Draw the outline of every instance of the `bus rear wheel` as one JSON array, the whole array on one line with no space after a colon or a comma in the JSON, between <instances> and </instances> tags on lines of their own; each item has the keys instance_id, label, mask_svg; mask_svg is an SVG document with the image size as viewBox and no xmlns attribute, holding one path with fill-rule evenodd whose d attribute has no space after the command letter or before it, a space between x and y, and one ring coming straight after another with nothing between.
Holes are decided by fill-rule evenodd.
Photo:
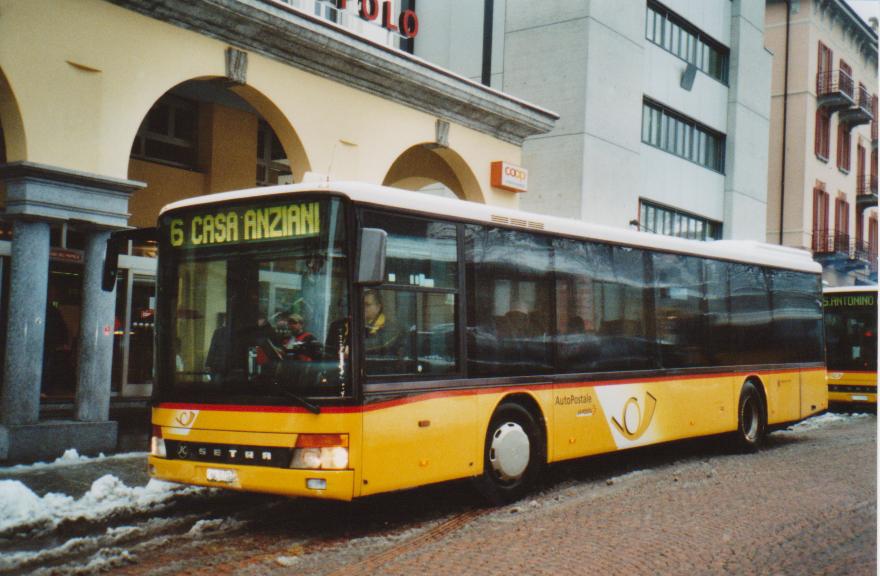
<instances>
[{"instance_id":1,"label":"bus rear wheel","mask_svg":"<svg viewBox=\"0 0 880 576\"><path fill-rule=\"evenodd\" d=\"M483 474L477 478L477 485L481 493L494 505L502 505L518 500L533 486L546 460L543 433L533 414L521 405L513 403L504 403L497 409L490 422L487 432L484 449L484 467Z\"/></svg>"},{"instance_id":2,"label":"bus rear wheel","mask_svg":"<svg viewBox=\"0 0 880 576\"><path fill-rule=\"evenodd\" d=\"M747 380L742 387L738 405L738 427L735 437L735 448L742 452L756 452L763 443L766 435L766 411L762 396L753 382Z\"/></svg>"}]
</instances>

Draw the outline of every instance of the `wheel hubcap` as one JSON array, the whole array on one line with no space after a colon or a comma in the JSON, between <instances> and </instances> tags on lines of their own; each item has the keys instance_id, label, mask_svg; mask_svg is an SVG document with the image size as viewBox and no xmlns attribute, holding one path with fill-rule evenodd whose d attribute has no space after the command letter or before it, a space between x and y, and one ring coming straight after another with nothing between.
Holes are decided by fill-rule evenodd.
<instances>
[{"instance_id":1,"label":"wheel hubcap","mask_svg":"<svg viewBox=\"0 0 880 576\"><path fill-rule=\"evenodd\" d=\"M507 422L498 427L493 435L490 446L489 459L492 468L499 479L506 482L518 480L524 473L528 465L530 456L530 444L528 436L519 423Z\"/></svg>"},{"instance_id":2,"label":"wheel hubcap","mask_svg":"<svg viewBox=\"0 0 880 576\"><path fill-rule=\"evenodd\" d=\"M755 441L758 435L759 417L757 405L753 397L748 397L745 401L743 407L742 421L743 433L746 439L751 442Z\"/></svg>"}]
</instances>

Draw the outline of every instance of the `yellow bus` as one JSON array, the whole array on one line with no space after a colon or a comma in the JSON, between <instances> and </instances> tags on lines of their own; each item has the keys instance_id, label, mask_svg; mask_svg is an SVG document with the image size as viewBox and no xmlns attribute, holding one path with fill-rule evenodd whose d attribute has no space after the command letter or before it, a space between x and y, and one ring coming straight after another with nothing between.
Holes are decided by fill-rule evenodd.
<instances>
[{"instance_id":1,"label":"yellow bus","mask_svg":"<svg viewBox=\"0 0 880 576\"><path fill-rule=\"evenodd\" d=\"M878 287L874 285L825 288L823 302L829 403L845 405L877 404L877 310Z\"/></svg>"},{"instance_id":2,"label":"yellow bus","mask_svg":"<svg viewBox=\"0 0 880 576\"><path fill-rule=\"evenodd\" d=\"M359 183L328 183L278 186L188 199L164 207L158 223L157 362L149 469L151 476L180 483L343 500L461 478L472 478L493 503L521 498L548 463L686 438L727 433L744 449L757 450L768 431L803 419L828 407L822 346L820 268L802 251L754 243L690 241Z\"/></svg>"}]
</instances>

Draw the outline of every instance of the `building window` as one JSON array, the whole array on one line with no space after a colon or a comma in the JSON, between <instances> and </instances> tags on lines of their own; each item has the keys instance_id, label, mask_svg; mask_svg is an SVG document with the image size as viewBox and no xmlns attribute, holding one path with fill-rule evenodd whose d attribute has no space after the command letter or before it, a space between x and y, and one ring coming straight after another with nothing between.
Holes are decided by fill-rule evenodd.
<instances>
[{"instance_id":1,"label":"building window","mask_svg":"<svg viewBox=\"0 0 880 576\"><path fill-rule=\"evenodd\" d=\"M728 81L728 49L670 10L655 2L649 2L647 8L646 38L651 42L691 64L711 77L723 83Z\"/></svg>"},{"instance_id":2,"label":"building window","mask_svg":"<svg viewBox=\"0 0 880 576\"><path fill-rule=\"evenodd\" d=\"M697 240L717 240L722 238L722 223L663 206L644 200L640 200L640 215L639 226L641 230L659 234Z\"/></svg>"},{"instance_id":3,"label":"building window","mask_svg":"<svg viewBox=\"0 0 880 576\"><path fill-rule=\"evenodd\" d=\"M852 96L854 92L854 84L852 72L852 68L842 59L839 62L839 73L838 82L840 91Z\"/></svg>"},{"instance_id":4,"label":"building window","mask_svg":"<svg viewBox=\"0 0 880 576\"><path fill-rule=\"evenodd\" d=\"M260 120L258 125L257 148L256 183L260 186L279 184L279 177L284 181L282 177L291 175L290 165L283 147L272 129L266 121Z\"/></svg>"},{"instance_id":5,"label":"building window","mask_svg":"<svg viewBox=\"0 0 880 576\"><path fill-rule=\"evenodd\" d=\"M835 251L848 253L849 249L849 204L844 197L840 197L835 200L835 222L834 243Z\"/></svg>"},{"instance_id":6,"label":"building window","mask_svg":"<svg viewBox=\"0 0 880 576\"><path fill-rule=\"evenodd\" d=\"M151 108L138 130L131 152L133 158L166 164L192 170L196 169L197 165L198 106L196 102L170 95L165 95Z\"/></svg>"},{"instance_id":7,"label":"building window","mask_svg":"<svg viewBox=\"0 0 880 576\"><path fill-rule=\"evenodd\" d=\"M829 195L822 188L814 188L813 205L812 248L814 252L823 253L829 250L829 234L828 230L829 226Z\"/></svg>"},{"instance_id":8,"label":"building window","mask_svg":"<svg viewBox=\"0 0 880 576\"><path fill-rule=\"evenodd\" d=\"M851 136L847 128L843 123L839 123L838 127L837 168L844 172L848 173L850 170L851 144Z\"/></svg>"},{"instance_id":9,"label":"building window","mask_svg":"<svg viewBox=\"0 0 880 576\"><path fill-rule=\"evenodd\" d=\"M817 95L825 94L830 91L832 80L832 67L833 53L828 47L819 41L818 46L817 71Z\"/></svg>"},{"instance_id":10,"label":"building window","mask_svg":"<svg viewBox=\"0 0 880 576\"><path fill-rule=\"evenodd\" d=\"M875 214L869 218L868 235L868 248L870 253L876 258L878 253L878 220Z\"/></svg>"},{"instance_id":11,"label":"building window","mask_svg":"<svg viewBox=\"0 0 880 576\"><path fill-rule=\"evenodd\" d=\"M816 110L815 146L815 154L821 159L827 161L830 153L830 114L827 108L821 108Z\"/></svg>"},{"instance_id":12,"label":"building window","mask_svg":"<svg viewBox=\"0 0 880 576\"><path fill-rule=\"evenodd\" d=\"M724 173L725 145L725 136L693 120L668 109L657 103L645 100L643 107L643 119L642 142L656 147L721 173Z\"/></svg>"}]
</instances>

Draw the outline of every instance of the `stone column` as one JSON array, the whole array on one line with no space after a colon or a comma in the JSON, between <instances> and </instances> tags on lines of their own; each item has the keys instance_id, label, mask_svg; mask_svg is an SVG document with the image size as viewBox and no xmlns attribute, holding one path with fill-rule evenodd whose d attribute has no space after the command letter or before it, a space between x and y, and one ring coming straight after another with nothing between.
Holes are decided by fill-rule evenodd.
<instances>
[{"instance_id":1,"label":"stone column","mask_svg":"<svg viewBox=\"0 0 880 576\"><path fill-rule=\"evenodd\" d=\"M0 165L0 179L6 183L5 216L15 222L12 250L11 284L4 381L0 406L0 461L29 461L53 459L71 447L83 454L114 451L117 444L117 422L108 420L112 353L114 295L101 292L100 281L107 230L123 228L127 225L129 197L142 183L23 161ZM79 362L79 383L76 399L76 420L39 420L39 410L49 258L49 222L66 222L91 231L85 256L84 293Z\"/></svg>"},{"instance_id":2,"label":"stone column","mask_svg":"<svg viewBox=\"0 0 880 576\"><path fill-rule=\"evenodd\" d=\"M39 416L40 393L45 327L45 317L47 298L50 228L48 223L16 221L13 226L8 323L7 328L6 357L0 415L0 422L6 426L37 423Z\"/></svg>"},{"instance_id":3,"label":"stone column","mask_svg":"<svg viewBox=\"0 0 880 576\"><path fill-rule=\"evenodd\" d=\"M101 288L102 271L107 240L111 234L107 231L94 231L88 235L86 242L85 259L85 266L83 278L83 299L80 326L78 380L76 395L76 419L80 421L108 421L110 398L115 301L116 291L104 292Z\"/></svg>"}]
</instances>

